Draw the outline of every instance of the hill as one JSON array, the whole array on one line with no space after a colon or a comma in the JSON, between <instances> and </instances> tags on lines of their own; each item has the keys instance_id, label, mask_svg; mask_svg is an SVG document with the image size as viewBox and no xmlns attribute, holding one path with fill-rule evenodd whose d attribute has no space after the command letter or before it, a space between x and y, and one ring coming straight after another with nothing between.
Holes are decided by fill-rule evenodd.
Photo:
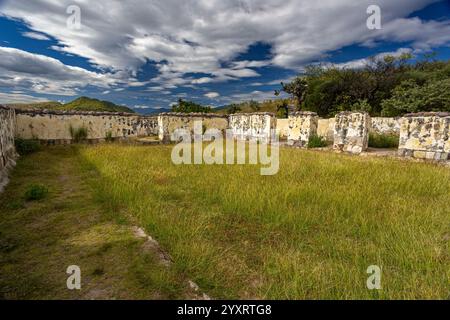
<instances>
[{"instance_id":1,"label":"hill","mask_svg":"<svg viewBox=\"0 0 450 320\"><path fill-rule=\"evenodd\" d=\"M85 97L81 97L73 101L63 105L62 110L90 111L95 111L118 112L122 112L135 113L135 111L129 108L124 106L120 106L108 101L106 101Z\"/></svg>"},{"instance_id":2,"label":"hill","mask_svg":"<svg viewBox=\"0 0 450 320\"><path fill-rule=\"evenodd\" d=\"M124 106L120 106L108 101L104 101L92 98L86 97L80 97L68 103L64 104L57 102L53 101L37 103L25 104L10 104L10 106L20 109L39 109L58 110L62 110L87 111L112 112L120 112L135 113L135 111L129 108Z\"/></svg>"},{"instance_id":3,"label":"hill","mask_svg":"<svg viewBox=\"0 0 450 320\"><path fill-rule=\"evenodd\" d=\"M8 104L8 106L13 107L17 109L41 109L56 110L62 107L64 105L59 102L53 101L46 101L48 102L30 103L24 103Z\"/></svg>"}]
</instances>

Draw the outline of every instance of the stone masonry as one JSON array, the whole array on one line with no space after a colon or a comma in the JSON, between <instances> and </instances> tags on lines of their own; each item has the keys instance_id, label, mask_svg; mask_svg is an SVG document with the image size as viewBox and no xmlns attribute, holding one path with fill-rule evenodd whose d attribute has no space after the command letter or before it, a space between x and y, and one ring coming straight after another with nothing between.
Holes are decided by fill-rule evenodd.
<instances>
[{"instance_id":1,"label":"stone masonry","mask_svg":"<svg viewBox=\"0 0 450 320\"><path fill-rule=\"evenodd\" d=\"M275 114L264 112L259 113L242 114L233 114L229 116L229 127L232 131L233 137L237 139L248 140L246 139L254 138L266 141L270 141L271 137L271 130L276 130L276 119Z\"/></svg>"},{"instance_id":2,"label":"stone masonry","mask_svg":"<svg viewBox=\"0 0 450 320\"><path fill-rule=\"evenodd\" d=\"M318 121L318 115L313 112L295 112L289 115L288 144L302 147L306 147L308 143L311 136L317 135Z\"/></svg>"},{"instance_id":3,"label":"stone masonry","mask_svg":"<svg viewBox=\"0 0 450 320\"><path fill-rule=\"evenodd\" d=\"M416 114L409 114L402 118L401 123L400 135L399 154L401 156L440 161L446 161L450 160L450 113L418 113Z\"/></svg>"},{"instance_id":4,"label":"stone masonry","mask_svg":"<svg viewBox=\"0 0 450 320\"><path fill-rule=\"evenodd\" d=\"M336 121L334 131L334 140L333 149L351 153L358 154L364 151L368 148L369 130L371 126L371 120L368 113L360 112L342 112L336 115Z\"/></svg>"},{"instance_id":5,"label":"stone masonry","mask_svg":"<svg viewBox=\"0 0 450 320\"><path fill-rule=\"evenodd\" d=\"M104 140L109 136L115 139L126 139L132 137L158 135L158 126L157 117L141 116L136 114L126 113L93 112L79 111L34 110L16 110L16 137L26 139L36 139L49 144L70 144L72 139L70 132L70 128L86 128L88 132L87 140L94 141L100 141Z\"/></svg>"},{"instance_id":6,"label":"stone masonry","mask_svg":"<svg viewBox=\"0 0 450 320\"><path fill-rule=\"evenodd\" d=\"M15 121L15 113L13 109L5 108L7 107L0 106L0 192L2 191L4 186L8 181L7 173L10 168L15 165L15 160L17 156L15 149L14 143Z\"/></svg>"},{"instance_id":7,"label":"stone masonry","mask_svg":"<svg viewBox=\"0 0 450 320\"><path fill-rule=\"evenodd\" d=\"M171 142L172 135L176 129L184 129L194 134L194 124L197 120L202 122L202 130L213 129L217 129L222 131L227 129L228 125L228 116L208 113L177 113L170 112L166 113L160 113L158 116L158 132L159 140L165 143Z\"/></svg>"}]
</instances>

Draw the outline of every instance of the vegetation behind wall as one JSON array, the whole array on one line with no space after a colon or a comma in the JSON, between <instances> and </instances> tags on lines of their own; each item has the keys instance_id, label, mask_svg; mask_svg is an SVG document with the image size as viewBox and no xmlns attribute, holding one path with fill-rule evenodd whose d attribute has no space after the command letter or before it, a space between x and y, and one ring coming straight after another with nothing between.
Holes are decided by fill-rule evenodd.
<instances>
[{"instance_id":1,"label":"vegetation behind wall","mask_svg":"<svg viewBox=\"0 0 450 320\"><path fill-rule=\"evenodd\" d=\"M450 61L436 61L429 57L412 63L412 55L404 54L398 57L388 56L370 59L363 68L355 69L344 68L334 65L330 66L318 65L307 67L304 75L300 75L289 84L282 84L283 90L292 95L297 101L301 109L316 112L322 117L331 117L342 111L367 111L373 116L400 116L410 112L431 111L450 111Z\"/></svg>"}]
</instances>

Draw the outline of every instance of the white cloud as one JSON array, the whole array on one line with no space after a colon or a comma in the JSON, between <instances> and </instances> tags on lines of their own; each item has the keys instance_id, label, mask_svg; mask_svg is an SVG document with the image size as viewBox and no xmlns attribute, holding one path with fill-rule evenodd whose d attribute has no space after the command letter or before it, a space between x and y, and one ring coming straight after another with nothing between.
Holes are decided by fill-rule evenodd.
<instances>
[{"instance_id":1,"label":"white cloud","mask_svg":"<svg viewBox=\"0 0 450 320\"><path fill-rule=\"evenodd\" d=\"M365 67L370 61L369 58L365 58L361 59L358 59L350 61L344 63L332 64L326 64L323 66L328 67L335 67L341 69L357 69ZM378 60L382 59L387 56L399 57L403 54L408 53L413 53L413 50L409 48L401 48L394 52L387 52L381 53L373 57L373 59Z\"/></svg>"},{"instance_id":2,"label":"white cloud","mask_svg":"<svg viewBox=\"0 0 450 320\"><path fill-rule=\"evenodd\" d=\"M37 40L50 40L50 38L45 35L41 33L35 32L25 32L21 34L23 35L23 36Z\"/></svg>"},{"instance_id":3,"label":"white cloud","mask_svg":"<svg viewBox=\"0 0 450 320\"><path fill-rule=\"evenodd\" d=\"M298 70L303 64L318 60L329 52L355 43L374 46L377 41L387 40L401 42L411 42L414 49L426 49L434 46L447 45L450 41L450 21L422 21L416 18L405 18L411 13L422 8L436 0L378 0L377 4L382 8L382 30L369 30L366 26L366 9L374 0L268 0L264 1L256 0L158 0L150 2L146 0L136 0L129 2L116 0L97 2L82 0L76 1L81 9L81 30L66 29L67 14L65 10L72 0L53 1L49 0L39 0L28 2L10 0L3 5L1 12L8 16L24 20L32 30L46 34L58 40L58 50L84 57L94 64L109 70L120 70L135 75L147 61L154 61L160 74L154 81L160 81L165 89L259 76L252 68L271 65ZM251 45L258 42L270 44L272 49L270 60L232 62ZM207 75L200 78L186 77L186 73L202 73Z\"/></svg>"},{"instance_id":4,"label":"white cloud","mask_svg":"<svg viewBox=\"0 0 450 320\"><path fill-rule=\"evenodd\" d=\"M49 100L50 99L36 97L20 93L19 92L5 93L0 92L0 104L4 104L23 103L27 103L44 102Z\"/></svg>"},{"instance_id":5,"label":"white cloud","mask_svg":"<svg viewBox=\"0 0 450 320\"><path fill-rule=\"evenodd\" d=\"M220 94L216 92L209 92L203 95L206 97L212 99L216 98L220 96Z\"/></svg>"},{"instance_id":6,"label":"white cloud","mask_svg":"<svg viewBox=\"0 0 450 320\"><path fill-rule=\"evenodd\" d=\"M77 89L87 85L91 85L103 88L107 88L119 81L114 74L105 73L101 74L86 70L79 67L69 66L64 64L56 59L42 55L30 53L22 50L6 47L0 47L0 87L12 87L17 90L23 89L33 91L37 93L61 95L73 95L77 93Z\"/></svg>"}]
</instances>

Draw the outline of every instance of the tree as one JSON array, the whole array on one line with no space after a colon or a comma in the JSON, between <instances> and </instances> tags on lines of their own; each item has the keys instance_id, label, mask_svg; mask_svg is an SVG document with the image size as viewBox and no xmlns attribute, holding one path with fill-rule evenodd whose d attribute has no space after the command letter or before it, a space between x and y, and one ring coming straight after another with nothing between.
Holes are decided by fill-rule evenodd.
<instances>
[{"instance_id":1,"label":"tree","mask_svg":"<svg viewBox=\"0 0 450 320\"><path fill-rule=\"evenodd\" d=\"M450 79L442 80L433 80L428 82L422 86L419 85L411 79L401 83L401 84L394 89L392 97L382 102L382 116L398 116L405 113L411 113L423 111L450 111Z\"/></svg>"},{"instance_id":2,"label":"tree","mask_svg":"<svg viewBox=\"0 0 450 320\"><path fill-rule=\"evenodd\" d=\"M232 104L228 107L227 112L229 114L234 114L240 112L242 110L240 106L236 104Z\"/></svg>"},{"instance_id":3,"label":"tree","mask_svg":"<svg viewBox=\"0 0 450 320\"><path fill-rule=\"evenodd\" d=\"M282 100L281 104L277 107L277 118L288 118L289 112L289 106L287 101L286 100Z\"/></svg>"},{"instance_id":4,"label":"tree","mask_svg":"<svg viewBox=\"0 0 450 320\"><path fill-rule=\"evenodd\" d=\"M249 106L253 112L256 112L260 110L260 106L258 102L253 100L250 100L248 103Z\"/></svg>"},{"instance_id":5,"label":"tree","mask_svg":"<svg viewBox=\"0 0 450 320\"><path fill-rule=\"evenodd\" d=\"M184 101L183 99L179 98L178 103L172 106L172 110L173 112L192 113L208 113L212 111L210 106L203 106L199 104L195 103L191 101Z\"/></svg>"},{"instance_id":6,"label":"tree","mask_svg":"<svg viewBox=\"0 0 450 320\"><path fill-rule=\"evenodd\" d=\"M306 78L302 76L297 76L294 80L289 83L285 84L286 83L281 82L282 90L283 91L291 95L297 102L299 107L301 107L301 106L304 101L307 91L308 87L308 83ZM279 96L280 95L280 91L276 90L274 95Z\"/></svg>"}]
</instances>

